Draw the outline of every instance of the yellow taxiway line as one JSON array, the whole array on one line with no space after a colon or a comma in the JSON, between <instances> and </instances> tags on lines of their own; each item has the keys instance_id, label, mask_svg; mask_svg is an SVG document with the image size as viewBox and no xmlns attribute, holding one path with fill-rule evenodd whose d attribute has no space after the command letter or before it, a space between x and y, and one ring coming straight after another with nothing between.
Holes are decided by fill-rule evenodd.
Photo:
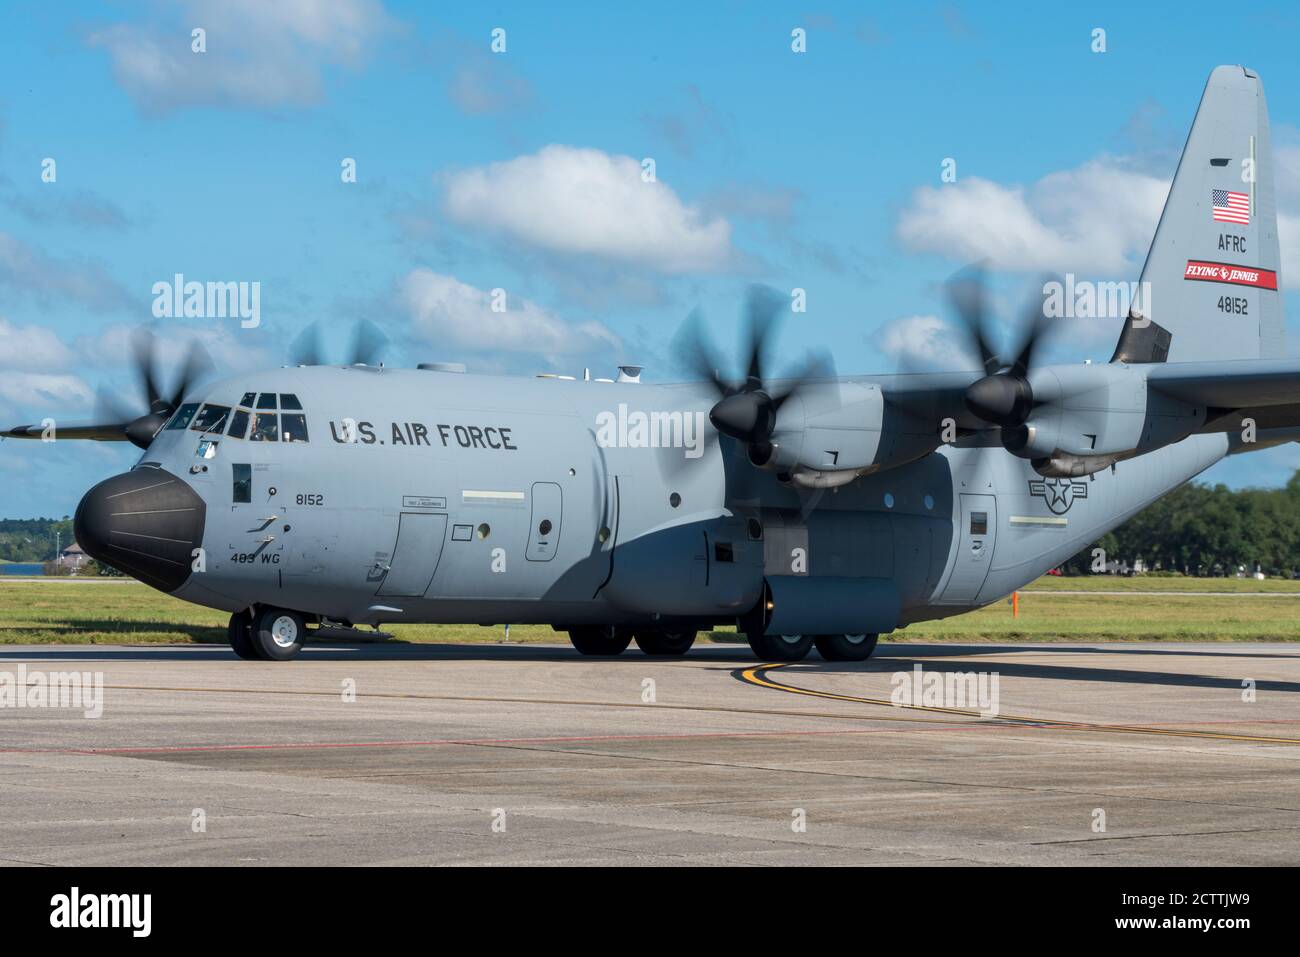
<instances>
[{"instance_id":1,"label":"yellow taxiway line","mask_svg":"<svg viewBox=\"0 0 1300 957\"><path fill-rule=\"evenodd\" d=\"M986 716L977 710L908 704L904 706L885 699L841 694L796 686L771 680L765 676L768 671L787 666L790 662L777 662L758 665L742 671L742 679L751 684L787 693L869 705L970 717L983 721L1018 724L1023 726L1068 730L1168 736L1268 744L1300 745L1300 738L1204 731L1136 725L1114 725L1017 715Z\"/></svg>"}]
</instances>

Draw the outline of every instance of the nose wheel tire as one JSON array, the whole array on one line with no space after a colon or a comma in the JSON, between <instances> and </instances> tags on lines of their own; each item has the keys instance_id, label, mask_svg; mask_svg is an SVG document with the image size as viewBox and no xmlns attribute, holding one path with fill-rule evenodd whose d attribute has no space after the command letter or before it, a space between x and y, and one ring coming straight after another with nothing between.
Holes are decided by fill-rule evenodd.
<instances>
[{"instance_id":1,"label":"nose wheel tire","mask_svg":"<svg viewBox=\"0 0 1300 957\"><path fill-rule=\"evenodd\" d=\"M635 633L635 640L639 648L649 656L683 656L693 645L697 636L697 630L679 631L646 630Z\"/></svg>"},{"instance_id":2,"label":"nose wheel tire","mask_svg":"<svg viewBox=\"0 0 1300 957\"><path fill-rule=\"evenodd\" d=\"M575 649L581 654L591 656L613 656L621 654L629 645L632 639L632 633L626 629L609 626L581 626L568 630L569 638Z\"/></svg>"},{"instance_id":3,"label":"nose wheel tire","mask_svg":"<svg viewBox=\"0 0 1300 957\"><path fill-rule=\"evenodd\" d=\"M871 657L877 645L878 634L856 634L854 635L817 635L814 640L818 651L823 659L830 661L864 661Z\"/></svg>"},{"instance_id":4,"label":"nose wheel tire","mask_svg":"<svg viewBox=\"0 0 1300 957\"><path fill-rule=\"evenodd\" d=\"M254 647L251 635L251 617L245 610L231 615L228 627L228 636L231 647L238 657L245 660L259 660L260 658Z\"/></svg>"},{"instance_id":5,"label":"nose wheel tire","mask_svg":"<svg viewBox=\"0 0 1300 957\"><path fill-rule=\"evenodd\" d=\"M295 658L303 646L306 635L305 621L301 615L292 611L269 607L260 610L254 618L251 630L251 641L256 654L264 660L286 661Z\"/></svg>"},{"instance_id":6,"label":"nose wheel tire","mask_svg":"<svg viewBox=\"0 0 1300 957\"><path fill-rule=\"evenodd\" d=\"M766 661L801 661L810 651L814 642L814 635L767 635L748 633L747 638L754 655Z\"/></svg>"}]
</instances>

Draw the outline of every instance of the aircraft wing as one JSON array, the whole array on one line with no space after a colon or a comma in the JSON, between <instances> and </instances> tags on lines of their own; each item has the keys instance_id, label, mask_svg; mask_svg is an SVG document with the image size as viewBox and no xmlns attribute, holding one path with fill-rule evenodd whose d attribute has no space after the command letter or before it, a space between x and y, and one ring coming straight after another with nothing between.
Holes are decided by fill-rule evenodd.
<instances>
[{"instance_id":1,"label":"aircraft wing","mask_svg":"<svg viewBox=\"0 0 1300 957\"><path fill-rule=\"evenodd\" d=\"M54 428L53 435L55 439L86 439L100 441L128 441L122 423L101 425L82 425L68 426L58 425ZM26 439L42 439L45 433L44 427L40 424L19 426L0 431L0 437Z\"/></svg>"},{"instance_id":2,"label":"aircraft wing","mask_svg":"<svg viewBox=\"0 0 1300 957\"><path fill-rule=\"evenodd\" d=\"M988 430L990 426L970 412L965 403L966 392L971 383L983 376L983 372L912 373L878 377L872 379L880 388L887 403L914 418L934 425L937 431L943 419L952 418L962 431Z\"/></svg>"},{"instance_id":3,"label":"aircraft wing","mask_svg":"<svg viewBox=\"0 0 1300 957\"><path fill-rule=\"evenodd\" d=\"M1218 409L1236 409L1250 407L1279 406L1300 403L1300 358L1256 359L1158 364L1151 367L1148 376L1148 387L1177 399Z\"/></svg>"}]
</instances>

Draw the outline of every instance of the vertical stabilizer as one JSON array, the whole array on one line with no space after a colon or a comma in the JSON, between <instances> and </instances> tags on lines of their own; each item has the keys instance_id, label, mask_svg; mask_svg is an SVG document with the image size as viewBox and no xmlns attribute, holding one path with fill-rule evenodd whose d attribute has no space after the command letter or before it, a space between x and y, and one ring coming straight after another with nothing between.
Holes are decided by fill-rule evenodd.
<instances>
[{"instance_id":1,"label":"vertical stabilizer","mask_svg":"<svg viewBox=\"0 0 1300 957\"><path fill-rule=\"evenodd\" d=\"M1273 168L1266 103L1261 82L1253 71L1240 66L1219 66L1209 78L1141 275L1148 298L1140 307L1142 320L1127 324L1115 356L1122 361L1186 361L1280 357L1285 354Z\"/></svg>"}]
</instances>

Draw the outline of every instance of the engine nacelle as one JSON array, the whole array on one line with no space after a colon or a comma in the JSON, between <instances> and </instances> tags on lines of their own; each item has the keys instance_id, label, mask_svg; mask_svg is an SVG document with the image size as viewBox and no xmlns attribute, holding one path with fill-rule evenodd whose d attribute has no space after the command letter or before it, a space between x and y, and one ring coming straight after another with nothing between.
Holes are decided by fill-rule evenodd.
<instances>
[{"instance_id":1,"label":"engine nacelle","mask_svg":"<svg viewBox=\"0 0 1300 957\"><path fill-rule=\"evenodd\" d=\"M762 467L805 476L804 484L827 487L850 481L856 476L900 466L933 451L940 444L936 428L920 421L886 402L879 385L872 383L839 382L811 385L782 405L772 439L772 453Z\"/></svg>"},{"instance_id":2,"label":"engine nacelle","mask_svg":"<svg viewBox=\"0 0 1300 957\"><path fill-rule=\"evenodd\" d=\"M1110 364L1048 367L1030 376L1036 410L1022 426L1004 429L1003 440L1008 451L1033 461L1058 458L1070 474L1081 474L1075 469L1088 468L1095 472L1120 459L1154 450L1186 438L1204 423L1205 408L1174 399L1147 388L1146 370L1140 365Z\"/></svg>"}]
</instances>

